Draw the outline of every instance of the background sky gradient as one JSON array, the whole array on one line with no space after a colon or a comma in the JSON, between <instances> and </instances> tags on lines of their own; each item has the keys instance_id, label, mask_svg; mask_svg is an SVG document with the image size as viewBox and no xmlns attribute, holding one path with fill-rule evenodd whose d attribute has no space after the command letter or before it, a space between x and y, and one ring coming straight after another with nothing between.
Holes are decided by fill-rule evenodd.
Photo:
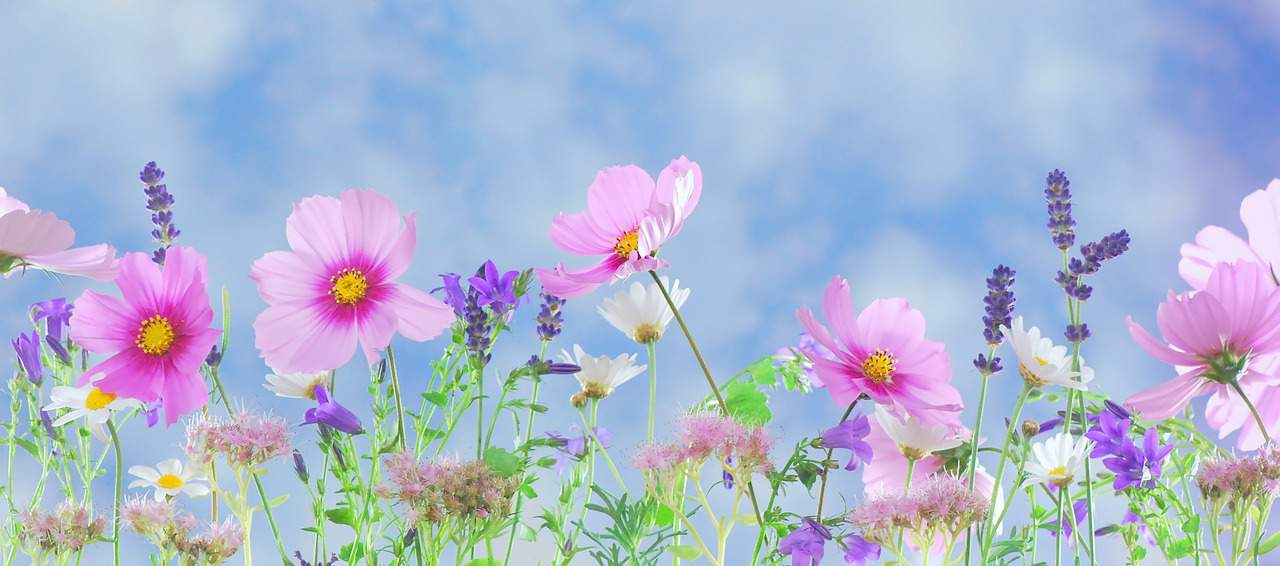
<instances>
[{"instance_id":1,"label":"background sky gradient","mask_svg":"<svg viewBox=\"0 0 1280 566\"><path fill-rule=\"evenodd\" d=\"M974 403L978 381L969 361L980 349L982 278L998 262L1018 269L1018 312L1058 337L1066 315L1052 277L1060 259L1044 228L1043 179L1056 166L1070 174L1082 242L1124 227L1134 237L1131 251L1102 271L1084 313L1094 336L1084 349L1102 390L1120 399L1172 373L1133 345L1122 325L1126 313L1148 324L1167 288L1182 288L1176 273L1178 246L1208 222L1239 230L1238 200L1280 174L1280 10L1275 3L1203 2L1177 6L1151 2L1030 6L985 2L919 7L830 2L801 9L731 3L470 3L445 9L408 3L22 3L7 7L0 26L0 184L15 196L72 222L81 244L107 241L126 251L149 250L149 217L136 172L150 159L166 170L182 242L209 255L211 287L228 286L234 306L231 353L223 370L234 398L300 422L303 406L274 399L259 386L266 369L252 348L251 321L264 306L246 276L253 259L285 246L284 219L299 198L357 187L376 188L419 216L419 248L405 282L431 289L442 271L468 272L490 257L504 268L547 266L566 258L546 236L555 213L580 210L596 169L635 162L653 173L682 153L702 164L703 201L680 236L664 250L674 276L693 289L686 316L720 376L794 340L800 328L792 313L799 304L819 305L821 289L834 273L849 277L858 307L879 296L904 296L927 315L930 337L946 342L960 390ZM672 417L706 393L704 383L678 334L659 344L663 416ZM25 329L24 305L53 296L76 297L86 282L31 274L0 283L3 336ZM595 314L595 305L616 287L568 304L562 348L578 342L594 354L640 351ZM774 429L786 445L834 423L841 410L820 393L776 397ZM605 402L601 423L615 432L616 457L624 460L643 434L643 386ZM180 454L181 430L146 429L134 422L125 433L127 466ZM282 462L270 474L271 491L292 493L284 523L305 527L306 496ZM536 349L526 306L516 335L506 338L494 366L509 369ZM576 417L560 403L575 389L566 378L546 389L555 410L539 423L564 430ZM399 346L409 391L440 344ZM993 381L992 431L1019 390L1013 375ZM256 557L265 565L274 555L264 520L255 525ZM833 481L834 493L852 502L861 492L854 473ZM361 355L338 380L364 380ZM306 532L288 534L292 547L309 548ZM793 492L789 504L807 509L809 496ZM310 444L314 431L299 428L296 443Z\"/></svg>"}]
</instances>

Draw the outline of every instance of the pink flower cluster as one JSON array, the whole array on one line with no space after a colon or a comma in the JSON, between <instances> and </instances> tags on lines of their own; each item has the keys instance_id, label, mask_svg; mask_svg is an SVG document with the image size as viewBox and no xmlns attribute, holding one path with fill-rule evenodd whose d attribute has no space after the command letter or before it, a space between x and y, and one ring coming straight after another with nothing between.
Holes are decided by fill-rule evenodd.
<instances>
[{"instance_id":1,"label":"pink flower cluster","mask_svg":"<svg viewBox=\"0 0 1280 566\"><path fill-rule=\"evenodd\" d=\"M435 523L450 517L462 520L473 518L483 519L493 516L504 516L509 510L512 497L519 485L518 479L501 477L488 468L482 461L443 460L434 462L419 462L410 452L399 452L384 461L384 469L391 483L378 486L378 496L396 500L410 508L406 516L408 522L414 524L425 521Z\"/></svg>"},{"instance_id":2,"label":"pink flower cluster","mask_svg":"<svg viewBox=\"0 0 1280 566\"><path fill-rule=\"evenodd\" d=\"M182 564L192 564L215 565L224 563L237 553L243 544L244 532L241 526L228 518L222 522L210 524L208 531L190 539L179 546L180 553L184 556Z\"/></svg>"},{"instance_id":3,"label":"pink flower cluster","mask_svg":"<svg viewBox=\"0 0 1280 566\"><path fill-rule=\"evenodd\" d=\"M1210 500L1224 501L1231 505L1250 502L1262 497L1273 496L1280 492L1280 449L1270 447L1249 456L1234 458L1227 458L1204 463L1197 474L1196 481L1203 495Z\"/></svg>"},{"instance_id":4,"label":"pink flower cluster","mask_svg":"<svg viewBox=\"0 0 1280 566\"><path fill-rule=\"evenodd\" d=\"M88 510L69 501L65 501L52 513L46 513L38 509L20 512L19 517L20 529L18 533L18 539L22 545L30 549L37 549L42 553L73 553L79 551L100 537L104 530L104 519L100 517L93 517Z\"/></svg>"},{"instance_id":5,"label":"pink flower cluster","mask_svg":"<svg viewBox=\"0 0 1280 566\"><path fill-rule=\"evenodd\" d=\"M120 511L122 520L125 527L149 539L153 544L162 549L169 555L179 555L181 564L216 565L225 562L238 552L243 543L243 528L229 519L221 523L211 523L207 531L199 535L191 535L199 523L192 514L180 509L173 500L159 501L142 497L126 500Z\"/></svg>"},{"instance_id":6,"label":"pink flower cluster","mask_svg":"<svg viewBox=\"0 0 1280 566\"><path fill-rule=\"evenodd\" d=\"M289 433L287 425L283 419L267 415L260 415L242 411L230 418L200 416L193 419L187 425L186 434L187 440L186 451L190 459L209 464L219 455L224 456L230 465L245 468L253 468L277 457L290 453Z\"/></svg>"},{"instance_id":7,"label":"pink flower cluster","mask_svg":"<svg viewBox=\"0 0 1280 566\"><path fill-rule=\"evenodd\" d=\"M733 476L766 472L772 468L768 458L774 440L763 428L746 426L731 418L711 413L696 413L680 417L676 442L670 443L653 443L640 447L633 456L632 465L639 470L660 472L669 471L683 464L701 465L714 454Z\"/></svg>"},{"instance_id":8,"label":"pink flower cluster","mask_svg":"<svg viewBox=\"0 0 1280 566\"><path fill-rule=\"evenodd\" d=\"M887 492L871 497L849 516L850 524L863 532L866 538L882 544L893 544L897 529L906 529L920 536L921 540L931 541L938 535L950 537L952 541L972 525L982 520L991 508L987 498L969 489L963 478L947 474L935 474L920 484L911 488L909 493Z\"/></svg>"}]
</instances>

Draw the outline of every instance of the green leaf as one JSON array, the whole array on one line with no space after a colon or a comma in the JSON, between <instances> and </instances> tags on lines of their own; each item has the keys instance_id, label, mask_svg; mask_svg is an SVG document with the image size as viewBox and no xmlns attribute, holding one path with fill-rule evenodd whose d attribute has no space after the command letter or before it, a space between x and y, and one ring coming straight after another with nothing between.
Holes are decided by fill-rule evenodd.
<instances>
[{"instance_id":1,"label":"green leaf","mask_svg":"<svg viewBox=\"0 0 1280 566\"><path fill-rule=\"evenodd\" d=\"M465 566L498 566L502 563L496 559L490 558L481 558L472 560L466 563Z\"/></svg>"},{"instance_id":2,"label":"green leaf","mask_svg":"<svg viewBox=\"0 0 1280 566\"><path fill-rule=\"evenodd\" d=\"M776 386L777 382L776 373L777 375L777 369L773 362L772 357L758 361L749 368L753 381L757 384L762 386L771 387Z\"/></svg>"},{"instance_id":3,"label":"green leaf","mask_svg":"<svg viewBox=\"0 0 1280 566\"><path fill-rule=\"evenodd\" d=\"M273 508L278 507L284 503L289 498L288 494L285 494L272 499L268 502L268 506Z\"/></svg>"},{"instance_id":4,"label":"green leaf","mask_svg":"<svg viewBox=\"0 0 1280 566\"><path fill-rule=\"evenodd\" d=\"M357 541L342 546L338 554L340 559L348 563L353 563L358 561L363 557L365 553L363 544Z\"/></svg>"},{"instance_id":5,"label":"green leaf","mask_svg":"<svg viewBox=\"0 0 1280 566\"><path fill-rule=\"evenodd\" d=\"M750 526L754 526L758 524L755 515L752 513L742 513L737 516L737 521L744 525Z\"/></svg>"},{"instance_id":6,"label":"green leaf","mask_svg":"<svg viewBox=\"0 0 1280 566\"><path fill-rule=\"evenodd\" d=\"M504 449L497 447L490 447L484 451L483 460L490 470L502 477L511 477L520 471L521 459L516 455Z\"/></svg>"},{"instance_id":7,"label":"green leaf","mask_svg":"<svg viewBox=\"0 0 1280 566\"><path fill-rule=\"evenodd\" d=\"M812 489L820 469L817 465L811 462L802 462L796 466L796 471L797 479L808 489Z\"/></svg>"},{"instance_id":8,"label":"green leaf","mask_svg":"<svg viewBox=\"0 0 1280 566\"><path fill-rule=\"evenodd\" d=\"M324 512L329 521L336 524L349 526L354 528L354 524L353 515L350 509L346 507L336 507L338 508L329 509Z\"/></svg>"},{"instance_id":9,"label":"green leaf","mask_svg":"<svg viewBox=\"0 0 1280 566\"><path fill-rule=\"evenodd\" d=\"M672 525L675 520L675 514L673 509L665 505L659 505L654 512L654 520L657 525L664 527Z\"/></svg>"},{"instance_id":10,"label":"green leaf","mask_svg":"<svg viewBox=\"0 0 1280 566\"><path fill-rule=\"evenodd\" d=\"M668 548L668 550L674 556L683 560L690 561L694 560L700 557L702 553L701 549L696 546L690 545L674 545Z\"/></svg>"},{"instance_id":11,"label":"green leaf","mask_svg":"<svg viewBox=\"0 0 1280 566\"><path fill-rule=\"evenodd\" d=\"M1280 546L1280 530L1279 532L1274 533L1261 542L1258 549L1259 555L1265 554L1270 552L1279 546Z\"/></svg>"},{"instance_id":12,"label":"green leaf","mask_svg":"<svg viewBox=\"0 0 1280 566\"><path fill-rule=\"evenodd\" d=\"M440 408L445 408L448 401L448 396L442 392L436 391L431 391L422 394L424 400Z\"/></svg>"},{"instance_id":13,"label":"green leaf","mask_svg":"<svg viewBox=\"0 0 1280 566\"><path fill-rule=\"evenodd\" d=\"M767 405L767 396L761 392L756 384L747 382L735 382L726 387L724 393L725 401L729 414L745 424L752 425L764 425L772 419L772 414Z\"/></svg>"},{"instance_id":14,"label":"green leaf","mask_svg":"<svg viewBox=\"0 0 1280 566\"><path fill-rule=\"evenodd\" d=\"M1184 538L1176 541L1170 546L1168 556L1172 559L1182 558L1191 556L1195 549L1194 541L1188 538Z\"/></svg>"},{"instance_id":15,"label":"green leaf","mask_svg":"<svg viewBox=\"0 0 1280 566\"><path fill-rule=\"evenodd\" d=\"M1181 526L1183 533L1193 535L1198 533L1200 529L1200 516L1192 516L1185 521Z\"/></svg>"}]
</instances>

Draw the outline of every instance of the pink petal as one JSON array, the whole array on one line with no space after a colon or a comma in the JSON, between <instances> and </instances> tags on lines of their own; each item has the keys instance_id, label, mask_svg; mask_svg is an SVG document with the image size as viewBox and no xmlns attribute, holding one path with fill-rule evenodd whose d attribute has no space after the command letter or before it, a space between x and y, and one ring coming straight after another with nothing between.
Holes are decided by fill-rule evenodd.
<instances>
[{"instance_id":1,"label":"pink petal","mask_svg":"<svg viewBox=\"0 0 1280 566\"><path fill-rule=\"evenodd\" d=\"M372 190L346 190L341 195L341 206L348 251L361 251L380 263L384 260L392 260L388 267L396 273L389 278L397 277L407 266L413 254L417 239L411 234L406 247L401 212L390 199ZM397 253L391 254L395 248L400 248Z\"/></svg>"},{"instance_id":2,"label":"pink petal","mask_svg":"<svg viewBox=\"0 0 1280 566\"><path fill-rule=\"evenodd\" d=\"M868 354L878 348L886 348L898 357L906 356L923 340L925 333L925 320L921 312L912 308L905 299L897 298L875 300L857 316L857 342Z\"/></svg>"},{"instance_id":3,"label":"pink petal","mask_svg":"<svg viewBox=\"0 0 1280 566\"><path fill-rule=\"evenodd\" d=\"M397 313L386 304L375 304L367 301L361 305L358 317L358 328L359 342L370 367L374 365L381 359L381 352L386 349L395 333L397 326Z\"/></svg>"},{"instance_id":4,"label":"pink petal","mask_svg":"<svg viewBox=\"0 0 1280 566\"><path fill-rule=\"evenodd\" d=\"M26 261L43 270L67 275L88 277L100 281L111 281L119 274L119 264L115 257L115 249L106 243L89 246L74 248L50 254L27 256Z\"/></svg>"},{"instance_id":5,"label":"pink petal","mask_svg":"<svg viewBox=\"0 0 1280 566\"><path fill-rule=\"evenodd\" d=\"M434 297L413 287L403 284L397 284L395 293L390 300L389 306L398 315L398 332L410 340L421 341L430 340L438 336L450 327L456 318L451 307Z\"/></svg>"},{"instance_id":6,"label":"pink petal","mask_svg":"<svg viewBox=\"0 0 1280 566\"><path fill-rule=\"evenodd\" d=\"M102 390L125 397L147 402L153 401L160 397L164 381L166 362L163 357L151 356L135 348L122 351L95 366L83 374L80 380L81 385L92 381ZM102 375L101 379L93 380L94 375Z\"/></svg>"},{"instance_id":7,"label":"pink petal","mask_svg":"<svg viewBox=\"0 0 1280 566\"><path fill-rule=\"evenodd\" d=\"M642 168L633 165L611 167L601 170L588 190L588 209L591 219L604 233L621 235L637 228L649 207L655 188L654 181Z\"/></svg>"},{"instance_id":8,"label":"pink petal","mask_svg":"<svg viewBox=\"0 0 1280 566\"><path fill-rule=\"evenodd\" d=\"M1244 262L1228 264L1217 264L1204 290L1221 305L1225 313L1226 327L1222 337L1228 339L1235 347L1260 353L1274 351L1280 344L1280 297L1271 278L1270 269L1260 264Z\"/></svg>"},{"instance_id":9,"label":"pink petal","mask_svg":"<svg viewBox=\"0 0 1280 566\"><path fill-rule=\"evenodd\" d=\"M74 232L68 223L57 218L55 214L36 210L15 210L0 216L0 255L24 257L35 255L46 255L62 251L70 247L74 240Z\"/></svg>"},{"instance_id":10,"label":"pink petal","mask_svg":"<svg viewBox=\"0 0 1280 566\"><path fill-rule=\"evenodd\" d=\"M586 295L601 285L608 282L614 278L619 268L623 265L623 261L615 255L604 258L594 266L580 270L572 271L566 269L562 264L553 269L537 269L536 272L544 290L553 295L566 299L575 298Z\"/></svg>"},{"instance_id":11,"label":"pink petal","mask_svg":"<svg viewBox=\"0 0 1280 566\"><path fill-rule=\"evenodd\" d=\"M134 348L140 322L133 308L117 298L87 290L74 303L70 327L70 336L77 343L91 352L102 353L114 353Z\"/></svg>"},{"instance_id":12,"label":"pink petal","mask_svg":"<svg viewBox=\"0 0 1280 566\"><path fill-rule=\"evenodd\" d=\"M165 375L161 394L164 402L165 422L166 426L171 426L183 416L191 413L204 406L208 401L208 390L198 370L194 371L184 371L170 365L165 368Z\"/></svg>"},{"instance_id":13,"label":"pink petal","mask_svg":"<svg viewBox=\"0 0 1280 566\"><path fill-rule=\"evenodd\" d=\"M1200 377L1204 368L1197 368L1180 375L1172 380L1142 391L1129 398L1124 404L1144 418L1149 420L1158 421L1177 415L1190 401L1204 390L1208 381Z\"/></svg>"},{"instance_id":14,"label":"pink petal","mask_svg":"<svg viewBox=\"0 0 1280 566\"><path fill-rule=\"evenodd\" d=\"M253 280L262 299L269 304L300 300L311 300L327 292L328 279L317 259L304 252L274 251L266 254L253 263L249 278Z\"/></svg>"},{"instance_id":15,"label":"pink petal","mask_svg":"<svg viewBox=\"0 0 1280 566\"><path fill-rule=\"evenodd\" d=\"M551 222L550 235L553 242L564 251L579 255L604 255L614 253L614 246L621 234L610 235L598 228L586 211L572 214L560 214Z\"/></svg>"},{"instance_id":16,"label":"pink petal","mask_svg":"<svg viewBox=\"0 0 1280 566\"><path fill-rule=\"evenodd\" d=\"M1221 350L1223 339L1229 336L1229 321L1223 308L1211 294L1199 293L1192 296L1183 295L1179 297L1171 298L1157 307L1157 325L1165 339L1173 346L1185 352L1202 356L1218 354Z\"/></svg>"},{"instance_id":17,"label":"pink petal","mask_svg":"<svg viewBox=\"0 0 1280 566\"><path fill-rule=\"evenodd\" d=\"M840 348L832 338L826 327L819 323L815 318L811 310L806 306L802 306L796 310L795 315L805 329L807 333L813 337L817 342L828 350L834 353L849 363L853 363L857 360L851 357L843 348Z\"/></svg>"},{"instance_id":18,"label":"pink petal","mask_svg":"<svg viewBox=\"0 0 1280 566\"><path fill-rule=\"evenodd\" d=\"M30 209L28 205L22 201L14 197L8 195L4 188L0 186L0 215L4 215L14 211L29 211Z\"/></svg>"},{"instance_id":19,"label":"pink petal","mask_svg":"<svg viewBox=\"0 0 1280 566\"><path fill-rule=\"evenodd\" d=\"M1259 413L1269 435L1273 437L1280 433L1280 389L1269 387L1252 391L1246 390ZM1252 414L1248 414L1248 418L1243 423L1241 433L1237 440L1237 448L1249 451L1258 449L1264 444L1265 440ZM1243 405L1241 401L1237 400L1238 404Z\"/></svg>"},{"instance_id":20,"label":"pink petal","mask_svg":"<svg viewBox=\"0 0 1280 566\"><path fill-rule=\"evenodd\" d=\"M1154 338L1148 331L1129 316L1126 320L1126 324L1133 339L1137 342L1139 346L1158 359L1166 363L1177 366L1191 366L1203 364L1200 359L1192 355L1175 350Z\"/></svg>"},{"instance_id":21,"label":"pink petal","mask_svg":"<svg viewBox=\"0 0 1280 566\"><path fill-rule=\"evenodd\" d=\"M837 405L846 406L864 392L857 379L853 369L842 363L822 358L817 358L813 360L815 372Z\"/></svg>"},{"instance_id":22,"label":"pink petal","mask_svg":"<svg viewBox=\"0 0 1280 566\"><path fill-rule=\"evenodd\" d=\"M190 373L197 373L213 347L218 342L222 331L214 328L208 328L206 321L203 328L191 329L185 327L175 341L174 346L165 356L173 367L180 371Z\"/></svg>"},{"instance_id":23,"label":"pink petal","mask_svg":"<svg viewBox=\"0 0 1280 566\"><path fill-rule=\"evenodd\" d=\"M1224 438L1242 427L1246 420L1251 420L1252 418L1247 408L1233 391L1225 387L1219 389L1211 396L1206 405L1205 412L1206 423L1219 432L1219 439Z\"/></svg>"},{"instance_id":24,"label":"pink petal","mask_svg":"<svg viewBox=\"0 0 1280 566\"><path fill-rule=\"evenodd\" d=\"M869 496L885 492L902 493L907 475L908 463L893 440L888 437L876 419L870 419L870 430L865 440L872 447L873 456L863 472L864 495ZM912 474L912 484L914 485L941 469L942 459L938 456L931 456L917 461Z\"/></svg>"},{"instance_id":25,"label":"pink petal","mask_svg":"<svg viewBox=\"0 0 1280 566\"><path fill-rule=\"evenodd\" d=\"M851 294L848 281L839 275L833 277L824 292L823 309L824 313L846 350L858 357L864 357L869 353L858 340L860 334L857 315L852 304ZM833 351L839 350L828 346Z\"/></svg>"},{"instance_id":26,"label":"pink petal","mask_svg":"<svg viewBox=\"0 0 1280 566\"><path fill-rule=\"evenodd\" d=\"M1182 258L1179 263L1179 273L1185 281L1195 289L1203 289L1207 283L1214 266L1220 263L1228 263L1236 261L1264 262L1248 243L1230 231L1217 226L1207 226L1198 232L1193 243L1186 243L1181 246Z\"/></svg>"},{"instance_id":27,"label":"pink petal","mask_svg":"<svg viewBox=\"0 0 1280 566\"><path fill-rule=\"evenodd\" d=\"M660 173L657 182L654 198L657 202L674 204L676 210L680 211L679 221L683 222L694 210L699 202L702 188L702 172L698 163L690 160L683 155L671 161ZM689 174L691 182L686 185L683 180ZM677 180L682 180L678 185Z\"/></svg>"},{"instance_id":28,"label":"pink petal","mask_svg":"<svg viewBox=\"0 0 1280 566\"><path fill-rule=\"evenodd\" d=\"M255 344L268 365L278 371L307 372L332 370L345 365L354 355L358 342L356 324L351 320L337 320L329 316L318 306L301 302L290 302L273 305L258 315L254 322Z\"/></svg>"},{"instance_id":29,"label":"pink petal","mask_svg":"<svg viewBox=\"0 0 1280 566\"><path fill-rule=\"evenodd\" d=\"M1248 231L1250 247L1261 257L1263 264L1273 269L1280 265L1280 179L1275 179L1263 190L1256 191L1245 197L1241 202L1240 217Z\"/></svg>"},{"instance_id":30,"label":"pink petal","mask_svg":"<svg viewBox=\"0 0 1280 566\"><path fill-rule=\"evenodd\" d=\"M296 251L306 252L319 258L328 270L340 268L350 257L342 203L339 199L325 196L312 196L304 199L294 205L293 211L286 221L286 233L290 247Z\"/></svg>"},{"instance_id":31,"label":"pink petal","mask_svg":"<svg viewBox=\"0 0 1280 566\"><path fill-rule=\"evenodd\" d=\"M124 255L120 262L120 273L115 281L120 290L125 302L135 309L135 312L144 313L141 318L161 312L165 305L160 294L163 284L160 268L153 262L148 254L133 252Z\"/></svg>"},{"instance_id":32,"label":"pink petal","mask_svg":"<svg viewBox=\"0 0 1280 566\"><path fill-rule=\"evenodd\" d=\"M186 296L192 287L197 287L202 291L207 290L207 259L192 248L175 246L167 250L161 277L162 286L160 290L160 300L162 305L172 305L178 303ZM208 303L207 292L203 302Z\"/></svg>"}]
</instances>

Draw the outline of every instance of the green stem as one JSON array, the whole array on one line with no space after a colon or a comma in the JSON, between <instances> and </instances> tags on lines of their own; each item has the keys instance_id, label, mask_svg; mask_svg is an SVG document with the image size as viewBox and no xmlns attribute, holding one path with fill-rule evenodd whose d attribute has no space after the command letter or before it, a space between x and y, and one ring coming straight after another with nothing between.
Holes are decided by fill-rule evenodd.
<instances>
[{"instance_id":1,"label":"green stem","mask_svg":"<svg viewBox=\"0 0 1280 566\"><path fill-rule=\"evenodd\" d=\"M908 458L908 465L906 475L904 480L903 497L907 496L912 482L916 463L916 459L912 458ZM900 557L903 553L902 547L903 543L905 528L899 528L896 543L897 553ZM924 547L923 551L927 556L929 549Z\"/></svg>"},{"instance_id":2,"label":"green stem","mask_svg":"<svg viewBox=\"0 0 1280 566\"><path fill-rule=\"evenodd\" d=\"M1025 386L1015 405L1009 427L1006 431L1000 459L994 478L992 492L988 500L994 502L997 494L1000 489L1006 463L1007 463L1010 444L1016 428L1020 426L1019 421L1023 407L1032 389L1030 386ZM985 533L980 546L982 550L980 564L986 564L995 530L996 522L989 522L985 529Z\"/></svg>"},{"instance_id":3,"label":"green stem","mask_svg":"<svg viewBox=\"0 0 1280 566\"><path fill-rule=\"evenodd\" d=\"M534 408L538 399L541 380L539 376L534 376L524 436L522 440L524 444L522 452L522 459L527 461L531 447L530 443L536 412ZM520 519L524 501L523 491L517 491L516 502L514 509L514 521L508 539L507 547L503 562L504 566L509 565L514 546L514 540L520 524ZM544 360L549 343L547 340L542 340L538 357L539 361Z\"/></svg>"},{"instance_id":4,"label":"green stem","mask_svg":"<svg viewBox=\"0 0 1280 566\"><path fill-rule=\"evenodd\" d=\"M582 412L578 412L586 430L586 433L594 444L598 447L599 453L604 457L605 461L613 476L615 481L624 492L628 492L627 487L617 467L609 454L607 449L599 440L594 430L594 426L588 424ZM592 420L595 421L595 414L597 406L593 410ZM600 403L597 399L596 404Z\"/></svg>"},{"instance_id":5,"label":"green stem","mask_svg":"<svg viewBox=\"0 0 1280 566\"><path fill-rule=\"evenodd\" d=\"M656 362L655 343L651 341L646 344L648 356L649 384L649 402L648 411L647 440L651 443L654 439L655 410L657 381L656 368Z\"/></svg>"},{"instance_id":6,"label":"green stem","mask_svg":"<svg viewBox=\"0 0 1280 566\"><path fill-rule=\"evenodd\" d=\"M698 346L680 312L678 307L674 303L668 291L655 271L650 271L649 273L663 296L685 336L696 359L722 411L725 415L729 414L728 408L707 364Z\"/></svg>"},{"instance_id":7,"label":"green stem","mask_svg":"<svg viewBox=\"0 0 1280 566\"><path fill-rule=\"evenodd\" d=\"M1065 537L1063 535L1063 505L1064 499L1062 491L1059 491L1057 498L1057 524L1059 529L1055 544L1055 565L1061 566L1061 550L1062 542Z\"/></svg>"},{"instance_id":8,"label":"green stem","mask_svg":"<svg viewBox=\"0 0 1280 566\"><path fill-rule=\"evenodd\" d=\"M591 488L594 484L596 456L596 443L589 443L587 448L588 460L587 477L584 485L578 520L579 525L574 531L570 539L570 547L575 549L578 536L582 532L587 509L587 504L591 497ZM591 399L591 417L588 423L588 430L594 429L599 403L599 399ZM579 413L584 413L580 408Z\"/></svg>"},{"instance_id":9,"label":"green stem","mask_svg":"<svg viewBox=\"0 0 1280 566\"><path fill-rule=\"evenodd\" d=\"M833 449L828 449L823 464L824 466L820 481L820 486L818 502L815 517L815 522L822 523L823 507L828 478L830 469L825 468L826 462L832 458L833 453ZM857 403L861 400L861 396L852 401L843 414L837 426L846 422L856 407ZM761 526L763 530L763 522Z\"/></svg>"},{"instance_id":10,"label":"green stem","mask_svg":"<svg viewBox=\"0 0 1280 566\"><path fill-rule=\"evenodd\" d=\"M116 429L113 421L109 419L107 425L115 455L116 468L114 490L113 523L112 529L113 535L113 564L120 566L120 527L121 519L120 510L122 493L123 471L123 458Z\"/></svg>"},{"instance_id":11,"label":"green stem","mask_svg":"<svg viewBox=\"0 0 1280 566\"><path fill-rule=\"evenodd\" d=\"M479 366L474 373L477 390L477 413L476 423L477 427L476 442L476 458L480 460L483 456L483 444L484 428L483 424L484 408L484 366Z\"/></svg>"},{"instance_id":12,"label":"green stem","mask_svg":"<svg viewBox=\"0 0 1280 566\"><path fill-rule=\"evenodd\" d=\"M1239 395L1250 411L1255 420L1262 435L1268 445L1272 442L1263 420L1259 413L1240 385L1237 380L1233 379L1228 383Z\"/></svg>"},{"instance_id":13,"label":"green stem","mask_svg":"<svg viewBox=\"0 0 1280 566\"><path fill-rule=\"evenodd\" d=\"M971 455L968 470L968 487L970 491L974 490L978 455L978 444L982 426L990 375L983 369L976 419L970 445ZM966 537L964 554L966 566L970 563L970 544L973 538L974 528L970 526ZM988 359L993 357L997 347L993 344L989 348Z\"/></svg>"},{"instance_id":14,"label":"green stem","mask_svg":"<svg viewBox=\"0 0 1280 566\"><path fill-rule=\"evenodd\" d=\"M398 442L399 446L403 452L406 448L406 429L404 419L404 409L398 375L397 365L392 347L389 343L386 349L386 354L391 377L393 395L396 405L397 429Z\"/></svg>"}]
</instances>

